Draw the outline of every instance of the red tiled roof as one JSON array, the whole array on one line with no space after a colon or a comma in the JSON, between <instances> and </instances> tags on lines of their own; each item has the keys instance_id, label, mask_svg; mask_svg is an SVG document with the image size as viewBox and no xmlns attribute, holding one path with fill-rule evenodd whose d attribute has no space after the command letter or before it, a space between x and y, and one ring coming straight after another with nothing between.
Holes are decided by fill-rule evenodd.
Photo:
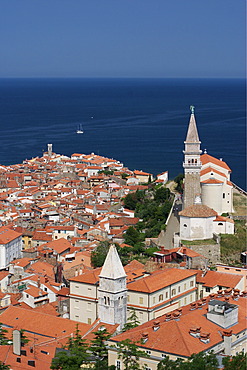
<instances>
[{"instance_id":1,"label":"red tiled roof","mask_svg":"<svg viewBox=\"0 0 247 370\"><path fill-rule=\"evenodd\" d=\"M201 154L201 159L202 165L204 165L208 163L212 163L225 169L226 169L231 172L231 170L227 164L223 161L216 158L207 154L203 154L202 156Z\"/></svg>"},{"instance_id":2,"label":"red tiled roof","mask_svg":"<svg viewBox=\"0 0 247 370\"><path fill-rule=\"evenodd\" d=\"M223 181L218 180L213 178L211 178L204 181L201 181L202 184L223 184Z\"/></svg>"},{"instance_id":3,"label":"red tiled roof","mask_svg":"<svg viewBox=\"0 0 247 370\"><path fill-rule=\"evenodd\" d=\"M196 275L196 272L192 270L184 270L174 268L168 269L160 271L155 272L149 276L143 278L128 284L128 289L132 291L136 291L149 293L154 292L163 288L192 276Z\"/></svg>"},{"instance_id":4,"label":"red tiled roof","mask_svg":"<svg viewBox=\"0 0 247 370\"><path fill-rule=\"evenodd\" d=\"M22 234L15 231L4 226L2 227L0 227L0 244L7 244L13 240L21 236Z\"/></svg>"},{"instance_id":5,"label":"red tiled roof","mask_svg":"<svg viewBox=\"0 0 247 370\"><path fill-rule=\"evenodd\" d=\"M208 173L211 172L218 174L221 176L226 178L226 175L223 173L211 167L208 167L206 168L202 170L201 169L200 176L204 176L203 175Z\"/></svg>"},{"instance_id":6,"label":"red tiled roof","mask_svg":"<svg viewBox=\"0 0 247 370\"><path fill-rule=\"evenodd\" d=\"M208 306L207 304L198 309L190 310L190 305L183 307L181 315L178 320L172 319L166 322L166 315L161 316L142 325L111 338L109 344L127 339L139 343L139 346L143 348L162 352L162 353L173 354L176 356L181 356L188 357L195 353L208 350L212 347L222 342L222 327L207 319L206 315ZM238 323L230 328L232 329L234 335L246 329L246 298L239 298L238 302L230 299L230 303L238 305L239 308ZM200 327L202 332L210 333L210 339L209 343L204 343L198 338L193 337L189 332L192 327ZM154 321L158 321L159 329L155 331L153 328ZM143 333L145 333L147 340L146 342L142 344ZM222 300L220 297L218 300Z\"/></svg>"},{"instance_id":7,"label":"red tiled roof","mask_svg":"<svg viewBox=\"0 0 247 370\"><path fill-rule=\"evenodd\" d=\"M224 272L212 271L207 271L207 273L202 277L198 277L198 282L200 281L205 286L209 287L213 287L220 286L228 288L235 288L240 281L243 277L243 275L233 274Z\"/></svg>"},{"instance_id":8,"label":"red tiled roof","mask_svg":"<svg viewBox=\"0 0 247 370\"><path fill-rule=\"evenodd\" d=\"M226 217L220 216L218 215L214 221L215 222L227 222L234 223L234 220Z\"/></svg>"},{"instance_id":9,"label":"red tiled roof","mask_svg":"<svg viewBox=\"0 0 247 370\"><path fill-rule=\"evenodd\" d=\"M197 205L192 205L179 212L179 215L182 216L186 217L205 218L210 217L217 216L217 212L205 205L195 204Z\"/></svg>"}]
</instances>

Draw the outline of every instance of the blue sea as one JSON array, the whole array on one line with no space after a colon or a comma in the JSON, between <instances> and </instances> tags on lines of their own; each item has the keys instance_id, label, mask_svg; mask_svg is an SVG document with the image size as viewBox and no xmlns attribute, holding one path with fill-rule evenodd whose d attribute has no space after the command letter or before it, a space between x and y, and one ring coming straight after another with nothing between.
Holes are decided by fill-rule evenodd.
<instances>
[{"instance_id":1,"label":"blue sea","mask_svg":"<svg viewBox=\"0 0 247 370\"><path fill-rule=\"evenodd\" d=\"M27 158L41 156L48 143L52 143L54 152L67 155L77 152L87 154L91 152L119 160L132 170L138 169L156 174L168 170L170 179L182 172L184 142L190 116L190 105L194 105L197 124L202 150L206 149L209 154L226 161L232 170L232 181L246 190L246 131L245 80L236 79L0 79L0 164L7 165L21 162ZM84 134L79 135L75 132L79 124L83 126Z\"/></svg>"}]
</instances>

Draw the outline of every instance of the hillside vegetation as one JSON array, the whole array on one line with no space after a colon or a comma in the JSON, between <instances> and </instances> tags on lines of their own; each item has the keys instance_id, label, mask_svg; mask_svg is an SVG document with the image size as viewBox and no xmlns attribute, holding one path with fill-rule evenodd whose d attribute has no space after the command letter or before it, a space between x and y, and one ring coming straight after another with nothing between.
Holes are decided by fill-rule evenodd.
<instances>
[{"instance_id":1,"label":"hillside vegetation","mask_svg":"<svg viewBox=\"0 0 247 370\"><path fill-rule=\"evenodd\" d=\"M135 246L134 245L135 243L132 239L133 234L135 229L136 238L139 233L139 242L145 240L145 238L149 238L158 237L161 230L165 230L165 223L169 214L170 210L172 206L173 199L173 195L168 188L158 185L142 191L137 190L135 193L131 193L127 195L124 199L124 206L127 208L135 211L135 216L141 219L140 220L134 229L129 228L126 233L125 243Z\"/></svg>"},{"instance_id":2,"label":"hillside vegetation","mask_svg":"<svg viewBox=\"0 0 247 370\"><path fill-rule=\"evenodd\" d=\"M227 234L221 235L221 239L220 243L221 247L221 253L222 261L225 262L237 262L239 263L241 251L242 252L246 250L246 225L245 221L235 221L235 234L233 235L229 235Z\"/></svg>"}]
</instances>

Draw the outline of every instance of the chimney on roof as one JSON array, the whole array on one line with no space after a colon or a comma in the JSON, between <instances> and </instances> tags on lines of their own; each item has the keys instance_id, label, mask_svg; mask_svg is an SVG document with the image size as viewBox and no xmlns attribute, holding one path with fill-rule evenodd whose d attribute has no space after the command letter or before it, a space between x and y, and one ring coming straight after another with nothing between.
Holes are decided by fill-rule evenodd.
<instances>
[{"instance_id":1,"label":"chimney on roof","mask_svg":"<svg viewBox=\"0 0 247 370\"><path fill-rule=\"evenodd\" d=\"M147 332L143 332L142 335L142 339L141 337L142 343L146 343L148 339L148 333Z\"/></svg>"},{"instance_id":2,"label":"chimney on roof","mask_svg":"<svg viewBox=\"0 0 247 370\"><path fill-rule=\"evenodd\" d=\"M172 316L174 320L179 321L180 316L181 316L180 312L176 311L174 312L173 312Z\"/></svg>"},{"instance_id":3,"label":"chimney on roof","mask_svg":"<svg viewBox=\"0 0 247 370\"><path fill-rule=\"evenodd\" d=\"M222 327L223 328L228 328L238 323L238 306L225 301L214 300L209 302L208 306L207 319Z\"/></svg>"},{"instance_id":4,"label":"chimney on roof","mask_svg":"<svg viewBox=\"0 0 247 370\"><path fill-rule=\"evenodd\" d=\"M190 305L190 310L195 310L196 308L196 303L194 302L193 301Z\"/></svg>"},{"instance_id":5,"label":"chimney on roof","mask_svg":"<svg viewBox=\"0 0 247 370\"><path fill-rule=\"evenodd\" d=\"M153 324L153 330L156 331L160 328L160 321L156 320L158 321L154 321Z\"/></svg>"},{"instance_id":6,"label":"chimney on roof","mask_svg":"<svg viewBox=\"0 0 247 370\"><path fill-rule=\"evenodd\" d=\"M200 309L202 308L203 303L200 299L197 303L197 308Z\"/></svg>"},{"instance_id":7,"label":"chimney on roof","mask_svg":"<svg viewBox=\"0 0 247 370\"><path fill-rule=\"evenodd\" d=\"M15 329L14 331L13 329L13 352L15 355L19 355L20 357L21 353L21 334L19 330Z\"/></svg>"},{"instance_id":8,"label":"chimney on roof","mask_svg":"<svg viewBox=\"0 0 247 370\"><path fill-rule=\"evenodd\" d=\"M223 330L222 334L224 341L224 353L226 356L230 356L231 355L232 339L232 330Z\"/></svg>"},{"instance_id":9,"label":"chimney on roof","mask_svg":"<svg viewBox=\"0 0 247 370\"><path fill-rule=\"evenodd\" d=\"M223 295L223 290L222 289L217 291L217 295L218 297L222 297Z\"/></svg>"},{"instance_id":10,"label":"chimney on roof","mask_svg":"<svg viewBox=\"0 0 247 370\"><path fill-rule=\"evenodd\" d=\"M170 321L172 318L171 313L167 313L166 312L165 321Z\"/></svg>"},{"instance_id":11,"label":"chimney on roof","mask_svg":"<svg viewBox=\"0 0 247 370\"><path fill-rule=\"evenodd\" d=\"M234 290L233 296L233 298L236 302L239 298L239 292L235 291Z\"/></svg>"},{"instance_id":12,"label":"chimney on roof","mask_svg":"<svg viewBox=\"0 0 247 370\"><path fill-rule=\"evenodd\" d=\"M206 332L200 334L200 340L204 343L209 343L210 341L210 333L204 333Z\"/></svg>"},{"instance_id":13,"label":"chimney on roof","mask_svg":"<svg viewBox=\"0 0 247 370\"><path fill-rule=\"evenodd\" d=\"M194 337L200 337L200 335L201 327L191 327L189 331L189 334Z\"/></svg>"}]
</instances>

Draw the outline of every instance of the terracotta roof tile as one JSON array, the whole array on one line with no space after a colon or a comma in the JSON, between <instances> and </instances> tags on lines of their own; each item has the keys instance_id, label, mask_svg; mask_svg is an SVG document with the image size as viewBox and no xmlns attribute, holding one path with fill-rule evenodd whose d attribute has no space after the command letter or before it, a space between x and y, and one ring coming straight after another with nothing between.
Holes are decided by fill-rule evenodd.
<instances>
[{"instance_id":1,"label":"terracotta roof tile","mask_svg":"<svg viewBox=\"0 0 247 370\"><path fill-rule=\"evenodd\" d=\"M190 310L190 305L183 307L181 316L179 317L178 321L173 319L166 321L166 315L161 316L142 325L111 338L109 342L111 344L128 338L129 339L140 344L143 332L147 334L148 340L144 343L138 345L144 349L156 350L165 353L188 357L195 353L208 350L217 344L222 342L222 328L213 322L207 319L206 316L208 306L207 304L198 309ZM236 334L246 329L246 298L239 298L239 301L230 300L230 302L239 306L238 324L231 327L234 334ZM210 343L204 343L198 338L194 337L188 333L192 327L200 327L202 332L210 333ZM154 321L159 321L159 329L154 331L153 327ZM163 339L167 337L167 341Z\"/></svg>"},{"instance_id":2,"label":"terracotta roof tile","mask_svg":"<svg viewBox=\"0 0 247 370\"><path fill-rule=\"evenodd\" d=\"M220 160L214 157L207 154L203 154L202 156L201 154L201 159L202 165L204 165L211 162L212 163L221 167L225 169L226 169L231 172L231 170L227 164L222 160Z\"/></svg>"},{"instance_id":3,"label":"terracotta roof tile","mask_svg":"<svg viewBox=\"0 0 247 370\"><path fill-rule=\"evenodd\" d=\"M185 270L173 268L172 269L168 269L160 271L157 271L148 276L138 280L138 281L131 282L127 285L129 290L137 291L149 293L154 292L179 281L181 281L196 274L196 272L192 270Z\"/></svg>"},{"instance_id":4,"label":"terracotta roof tile","mask_svg":"<svg viewBox=\"0 0 247 370\"><path fill-rule=\"evenodd\" d=\"M195 204L197 205L192 205L179 212L180 217L181 216L188 217L196 217L200 218L217 216L217 212L205 205Z\"/></svg>"}]
</instances>

